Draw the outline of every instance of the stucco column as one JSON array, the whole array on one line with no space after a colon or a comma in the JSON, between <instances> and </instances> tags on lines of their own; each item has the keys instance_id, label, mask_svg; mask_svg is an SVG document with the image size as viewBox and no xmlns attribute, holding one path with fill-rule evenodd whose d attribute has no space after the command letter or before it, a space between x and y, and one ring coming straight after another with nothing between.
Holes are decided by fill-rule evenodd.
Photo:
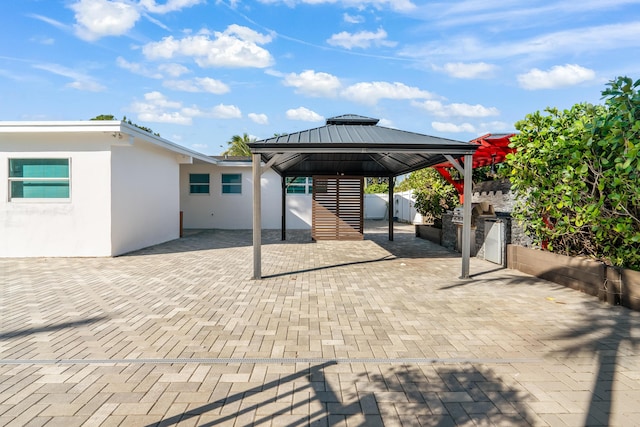
<instances>
[{"instance_id":1,"label":"stucco column","mask_svg":"<svg viewBox=\"0 0 640 427\"><path fill-rule=\"evenodd\" d=\"M261 279L261 158L260 154L252 153L253 189L253 266L253 279Z\"/></svg>"},{"instance_id":2,"label":"stucco column","mask_svg":"<svg viewBox=\"0 0 640 427\"><path fill-rule=\"evenodd\" d=\"M463 217L462 240L462 270L461 279L469 279L470 277L469 269L470 259L471 231L472 199L472 159L473 155L464 155L464 190L463 195L464 199L463 204Z\"/></svg>"}]
</instances>

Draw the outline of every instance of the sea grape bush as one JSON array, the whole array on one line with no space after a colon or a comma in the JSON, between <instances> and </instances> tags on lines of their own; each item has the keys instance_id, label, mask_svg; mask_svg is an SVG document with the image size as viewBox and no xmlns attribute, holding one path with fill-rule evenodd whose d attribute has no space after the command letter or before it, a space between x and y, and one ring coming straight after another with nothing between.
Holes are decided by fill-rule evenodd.
<instances>
[{"instance_id":1,"label":"sea grape bush","mask_svg":"<svg viewBox=\"0 0 640 427\"><path fill-rule=\"evenodd\" d=\"M534 241L552 251L564 254L589 256L617 266L640 270L640 105L639 80L635 81L627 77L619 77L608 83L603 93L604 105L577 104L569 109L561 111L555 108L547 108L544 113L536 112L516 123L517 135L512 138L512 146L518 150L507 157L507 163L512 167L510 180L518 198L513 215L523 222Z\"/></svg>"}]
</instances>

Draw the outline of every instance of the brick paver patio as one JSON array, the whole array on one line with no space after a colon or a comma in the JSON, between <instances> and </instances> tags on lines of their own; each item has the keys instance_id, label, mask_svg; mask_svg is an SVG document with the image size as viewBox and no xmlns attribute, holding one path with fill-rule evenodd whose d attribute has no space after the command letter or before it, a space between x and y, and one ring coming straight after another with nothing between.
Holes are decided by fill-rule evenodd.
<instances>
[{"instance_id":1,"label":"brick paver patio","mask_svg":"<svg viewBox=\"0 0 640 427\"><path fill-rule=\"evenodd\" d=\"M0 426L298 426L599 425L640 426L640 313L601 304L589 296L473 258L471 265L472 281L459 281L460 257L438 246L414 237L412 226L396 225L395 242L387 242L386 229L373 226L363 242L311 242L308 232L288 232L288 242L279 242L279 231L265 231L263 238L263 280L252 281L251 231L195 231L182 239L117 258L57 259L0 259Z\"/></svg>"}]
</instances>

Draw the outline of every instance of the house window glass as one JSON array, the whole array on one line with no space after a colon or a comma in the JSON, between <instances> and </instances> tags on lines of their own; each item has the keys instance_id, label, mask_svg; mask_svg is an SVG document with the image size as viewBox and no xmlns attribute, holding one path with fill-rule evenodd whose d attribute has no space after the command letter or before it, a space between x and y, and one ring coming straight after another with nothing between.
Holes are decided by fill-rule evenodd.
<instances>
[{"instance_id":1,"label":"house window glass","mask_svg":"<svg viewBox=\"0 0 640 427\"><path fill-rule=\"evenodd\" d=\"M241 194L242 190L242 174L222 174L222 194Z\"/></svg>"},{"instance_id":2,"label":"house window glass","mask_svg":"<svg viewBox=\"0 0 640 427\"><path fill-rule=\"evenodd\" d=\"M287 194L312 194L312 177L297 177L295 178L287 178Z\"/></svg>"},{"instance_id":3,"label":"house window glass","mask_svg":"<svg viewBox=\"0 0 640 427\"><path fill-rule=\"evenodd\" d=\"M69 159L9 159L9 175L10 199L68 199L70 196L70 176Z\"/></svg>"},{"instance_id":4,"label":"house window glass","mask_svg":"<svg viewBox=\"0 0 640 427\"><path fill-rule=\"evenodd\" d=\"M210 174L189 174L190 194L210 194Z\"/></svg>"}]
</instances>

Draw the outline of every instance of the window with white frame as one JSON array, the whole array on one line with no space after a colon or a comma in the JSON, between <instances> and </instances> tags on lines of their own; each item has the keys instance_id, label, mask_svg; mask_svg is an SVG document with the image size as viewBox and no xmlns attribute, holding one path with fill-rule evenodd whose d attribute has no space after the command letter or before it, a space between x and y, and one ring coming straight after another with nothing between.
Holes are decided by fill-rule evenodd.
<instances>
[{"instance_id":1,"label":"window with white frame","mask_svg":"<svg viewBox=\"0 0 640 427\"><path fill-rule=\"evenodd\" d=\"M312 183L313 185L312 177L298 177L294 178L289 176L286 180L286 184L287 194L312 194Z\"/></svg>"},{"instance_id":2,"label":"window with white frame","mask_svg":"<svg viewBox=\"0 0 640 427\"><path fill-rule=\"evenodd\" d=\"M242 194L242 174L222 174L222 194Z\"/></svg>"},{"instance_id":3,"label":"window with white frame","mask_svg":"<svg viewBox=\"0 0 640 427\"><path fill-rule=\"evenodd\" d=\"M9 200L34 199L70 199L70 160L67 158L14 158L9 160Z\"/></svg>"},{"instance_id":4,"label":"window with white frame","mask_svg":"<svg viewBox=\"0 0 640 427\"><path fill-rule=\"evenodd\" d=\"M202 173L190 173L189 176L190 194L210 194L210 174Z\"/></svg>"}]
</instances>

